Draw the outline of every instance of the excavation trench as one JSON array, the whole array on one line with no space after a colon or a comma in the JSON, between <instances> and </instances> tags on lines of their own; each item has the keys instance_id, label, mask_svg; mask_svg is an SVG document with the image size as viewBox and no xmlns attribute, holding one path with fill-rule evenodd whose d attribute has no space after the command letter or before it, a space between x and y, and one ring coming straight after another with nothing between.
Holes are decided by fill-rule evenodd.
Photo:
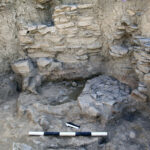
<instances>
[{"instance_id":1,"label":"excavation trench","mask_svg":"<svg viewBox=\"0 0 150 150\"><path fill-rule=\"evenodd\" d=\"M0 2L0 68L0 86L0 150L90 150L150 150L150 127L149 123L150 119L149 99L150 79L150 54L149 10L150 4L149 0L138 1L130 0L123 1L119 0L106 1L102 0L19 0L14 1L9 0ZM108 132L108 137L104 138L100 137L45 137L41 136L37 137L32 137L28 136L28 131L55 131L59 132L64 131L72 132L81 131L104 131ZM69 128L64 124L67 122L72 122L80 126L80 129Z\"/></svg>"}]
</instances>

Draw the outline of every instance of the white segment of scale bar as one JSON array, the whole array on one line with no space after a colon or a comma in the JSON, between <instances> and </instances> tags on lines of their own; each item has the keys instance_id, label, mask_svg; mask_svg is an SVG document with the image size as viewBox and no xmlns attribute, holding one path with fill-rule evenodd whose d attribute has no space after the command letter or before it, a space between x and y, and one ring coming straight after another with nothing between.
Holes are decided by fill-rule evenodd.
<instances>
[{"instance_id":1,"label":"white segment of scale bar","mask_svg":"<svg viewBox=\"0 0 150 150\"><path fill-rule=\"evenodd\" d=\"M91 136L107 136L109 134L106 132L91 132Z\"/></svg>"},{"instance_id":2,"label":"white segment of scale bar","mask_svg":"<svg viewBox=\"0 0 150 150\"><path fill-rule=\"evenodd\" d=\"M74 132L60 132L60 136L76 136L76 133Z\"/></svg>"},{"instance_id":3,"label":"white segment of scale bar","mask_svg":"<svg viewBox=\"0 0 150 150\"><path fill-rule=\"evenodd\" d=\"M42 136L44 135L44 132L34 132L30 131L29 134L29 135Z\"/></svg>"}]
</instances>

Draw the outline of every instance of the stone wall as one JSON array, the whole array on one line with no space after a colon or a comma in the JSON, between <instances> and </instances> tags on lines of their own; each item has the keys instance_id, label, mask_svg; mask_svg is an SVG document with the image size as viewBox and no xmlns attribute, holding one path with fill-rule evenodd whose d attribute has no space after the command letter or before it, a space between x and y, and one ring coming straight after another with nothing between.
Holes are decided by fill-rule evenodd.
<instances>
[{"instance_id":1,"label":"stone wall","mask_svg":"<svg viewBox=\"0 0 150 150\"><path fill-rule=\"evenodd\" d=\"M43 24L21 27L24 28L20 30L18 36L20 41L20 45L21 45L27 57L23 60L20 60L14 63L12 67L15 72L20 74L28 80L32 79L37 75L41 77L41 80L50 79L66 79L85 78L100 72L98 68L100 61L96 62L94 59L95 58L99 59L98 56L101 51L102 45L100 39L101 34L100 30L97 16L95 13L93 4L81 4L77 5L63 5L55 7L54 12L52 16L53 18L54 26L50 25ZM93 58L93 61L89 59ZM25 86L23 85L23 86L25 90Z\"/></svg>"},{"instance_id":2,"label":"stone wall","mask_svg":"<svg viewBox=\"0 0 150 150\"><path fill-rule=\"evenodd\" d=\"M47 57L49 57L56 58L58 61L66 63L78 63L81 61L87 61L88 57L88 55L99 52L102 45L100 42L99 36L101 35L98 20L95 15L93 10L93 6L90 4L85 4L83 5L63 5L55 7L54 14L53 13L54 26L48 26L43 24L39 25L29 26L25 27L24 30L20 30L19 33L19 38L20 42L23 47L23 49L27 51L27 55L32 58Z\"/></svg>"}]
</instances>

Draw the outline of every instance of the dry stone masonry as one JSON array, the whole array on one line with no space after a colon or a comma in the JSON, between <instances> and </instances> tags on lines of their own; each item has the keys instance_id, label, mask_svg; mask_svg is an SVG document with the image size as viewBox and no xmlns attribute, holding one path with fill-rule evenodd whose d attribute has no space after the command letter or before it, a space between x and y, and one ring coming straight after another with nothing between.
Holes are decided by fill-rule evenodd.
<instances>
[{"instance_id":1,"label":"dry stone masonry","mask_svg":"<svg viewBox=\"0 0 150 150\"><path fill-rule=\"evenodd\" d=\"M150 70L149 71L150 59L149 55L150 47L150 40L149 38L145 38L141 36L135 36L134 41L135 44L134 49L134 56L137 61L136 69L135 70L138 76L140 81L138 89L134 90L132 93L133 98L144 101L147 101L147 97L146 93L147 94L149 95L148 91L150 84L149 80L150 80L149 76Z\"/></svg>"},{"instance_id":2,"label":"dry stone masonry","mask_svg":"<svg viewBox=\"0 0 150 150\"><path fill-rule=\"evenodd\" d=\"M97 70L94 67L92 68L92 64L89 59L92 57L97 55L101 50L102 45L99 38L101 34L97 19L93 9L94 9L92 4L83 4L81 5L63 5L55 7L53 15L54 26L42 25L37 25L25 27L19 31L19 37L20 43L23 48L27 53L27 56L35 63L34 68L34 72L31 68L31 65L33 65L29 59L21 60L15 62L12 66L13 71L21 75L28 74L27 78L31 77L36 76L35 72L40 76L46 78L46 77L51 78L56 78L65 77L65 74L70 74L71 72L72 78L76 74L72 74L73 70L77 70L79 78L86 72L90 72L86 74L91 74L89 69L93 69L96 74ZM88 67L83 73L82 69L80 74L80 68L84 69L83 66ZM49 77L53 75L55 77ZM24 88L24 82L23 85Z\"/></svg>"},{"instance_id":3,"label":"dry stone masonry","mask_svg":"<svg viewBox=\"0 0 150 150\"><path fill-rule=\"evenodd\" d=\"M41 25L37 25L26 27L22 30L19 31L19 37L21 44L25 50L26 50L28 55L32 58L47 57L56 58L58 61L66 63L77 63L81 61L87 61L88 58L91 54L99 52L101 47L102 46L100 42L99 37L101 35L99 27L98 22L93 11L93 5L91 4L85 4L83 5L64 5L55 7L53 15L54 25L54 26Z\"/></svg>"},{"instance_id":4,"label":"dry stone masonry","mask_svg":"<svg viewBox=\"0 0 150 150\"><path fill-rule=\"evenodd\" d=\"M110 50L109 52L111 56L116 57L125 57L128 53L128 56L131 52L132 42L132 36L138 33L138 26L135 21L130 20L129 17L125 17L127 18L122 18L120 24L117 28L117 30L114 34L113 37L114 35L114 40L111 46L110 45Z\"/></svg>"},{"instance_id":5,"label":"dry stone masonry","mask_svg":"<svg viewBox=\"0 0 150 150\"><path fill-rule=\"evenodd\" d=\"M61 79L71 79L86 78L96 74L105 73L113 76L117 78L121 81L128 84L133 88L137 88L132 94L133 98L137 94L144 98L145 102L147 99L147 92L143 93L138 90L138 84L143 84L146 89L149 81L149 64L148 60L149 38L145 38L141 36L140 27L138 23L140 14L136 10L127 9L126 15L122 16L120 14L120 19L116 26L112 26L111 38L108 33L103 24L104 19L102 16L101 11L98 13L95 9L96 7L94 3L85 4L81 3L73 4L71 1L70 4L56 5L58 6L53 7L52 20L50 24L36 24L22 25L18 33L19 42L26 56L24 59L16 61L11 65L14 72L22 76L22 89L37 93L37 90L43 81ZM44 6L51 2L41 0L37 2Z\"/></svg>"}]
</instances>

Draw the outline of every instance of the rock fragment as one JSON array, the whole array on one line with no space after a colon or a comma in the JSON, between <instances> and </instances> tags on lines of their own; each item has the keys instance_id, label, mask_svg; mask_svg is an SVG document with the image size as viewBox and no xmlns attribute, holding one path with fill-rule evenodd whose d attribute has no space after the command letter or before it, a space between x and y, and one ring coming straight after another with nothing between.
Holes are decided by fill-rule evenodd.
<instances>
[{"instance_id":1,"label":"rock fragment","mask_svg":"<svg viewBox=\"0 0 150 150\"><path fill-rule=\"evenodd\" d=\"M147 96L140 92L136 89L134 90L133 90L131 94L131 98L132 98L138 101L142 102L146 102L148 98Z\"/></svg>"},{"instance_id":2,"label":"rock fragment","mask_svg":"<svg viewBox=\"0 0 150 150\"><path fill-rule=\"evenodd\" d=\"M33 76L29 76L23 79L22 88L25 92L26 90L32 92L30 93L38 94L38 88L41 86L42 78L40 75L34 75L36 76L31 77Z\"/></svg>"},{"instance_id":3,"label":"rock fragment","mask_svg":"<svg viewBox=\"0 0 150 150\"><path fill-rule=\"evenodd\" d=\"M37 60L37 64L39 68L44 68L52 63L53 60L50 58L46 58L42 57L44 58L38 58Z\"/></svg>"},{"instance_id":4,"label":"rock fragment","mask_svg":"<svg viewBox=\"0 0 150 150\"><path fill-rule=\"evenodd\" d=\"M150 73L144 75L144 80L145 82L150 84Z\"/></svg>"},{"instance_id":5,"label":"rock fragment","mask_svg":"<svg viewBox=\"0 0 150 150\"><path fill-rule=\"evenodd\" d=\"M34 68L32 62L28 59L24 60L22 60L16 61L16 62L12 64L12 68L15 73L18 74L22 75L23 77L27 76L32 72Z\"/></svg>"},{"instance_id":6,"label":"rock fragment","mask_svg":"<svg viewBox=\"0 0 150 150\"><path fill-rule=\"evenodd\" d=\"M130 16L134 16L136 13L132 10L128 9L127 12Z\"/></svg>"},{"instance_id":7,"label":"rock fragment","mask_svg":"<svg viewBox=\"0 0 150 150\"><path fill-rule=\"evenodd\" d=\"M115 57L121 57L125 56L128 52L129 51L128 48L117 45L110 47L110 52L109 50L110 55L114 56Z\"/></svg>"},{"instance_id":8,"label":"rock fragment","mask_svg":"<svg viewBox=\"0 0 150 150\"><path fill-rule=\"evenodd\" d=\"M143 83L139 83L138 87L138 91L142 93L146 94L148 90L147 89L146 85Z\"/></svg>"}]
</instances>

